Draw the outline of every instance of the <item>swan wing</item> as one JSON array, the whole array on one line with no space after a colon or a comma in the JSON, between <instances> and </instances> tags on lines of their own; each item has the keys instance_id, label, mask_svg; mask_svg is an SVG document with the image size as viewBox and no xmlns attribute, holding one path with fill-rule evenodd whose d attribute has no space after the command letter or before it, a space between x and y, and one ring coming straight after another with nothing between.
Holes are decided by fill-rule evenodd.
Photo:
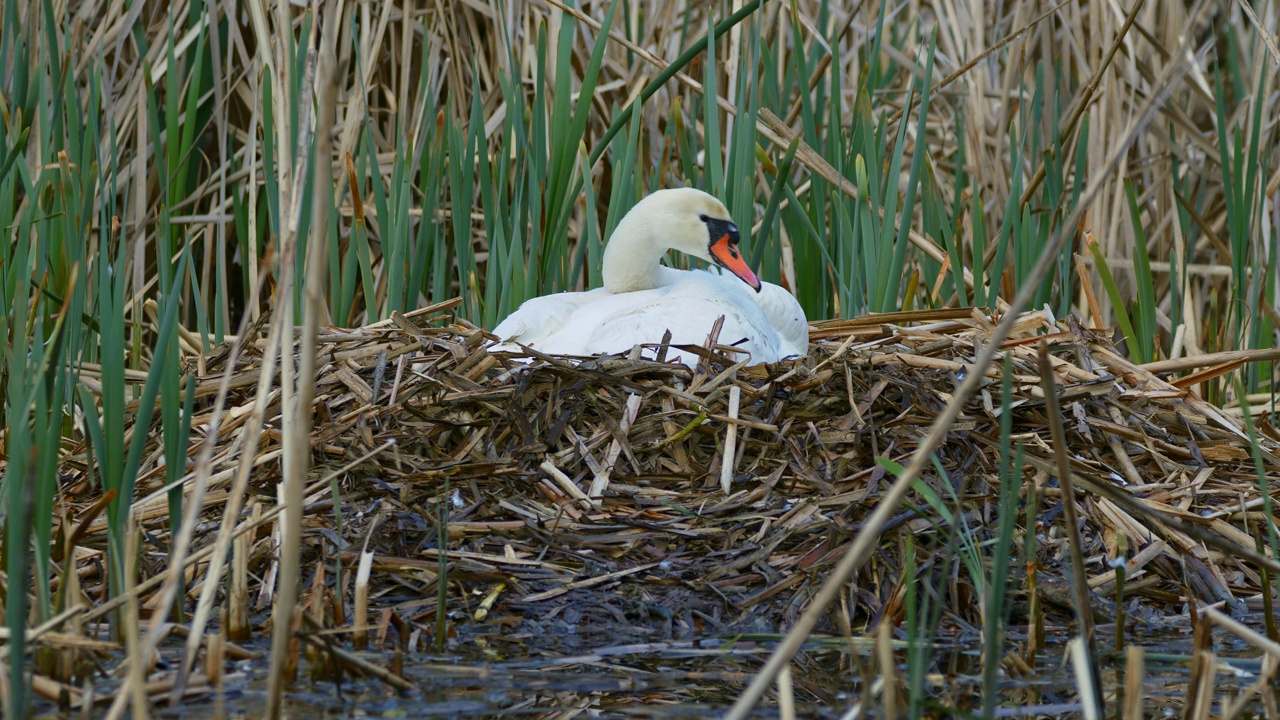
<instances>
[{"instance_id":1,"label":"swan wing","mask_svg":"<svg viewBox=\"0 0 1280 720\"><path fill-rule=\"evenodd\" d=\"M789 292L781 286L770 283L764 283L761 290L755 297L764 315L787 347L786 355L807 355L809 346L809 327L806 315L798 300Z\"/></svg>"},{"instance_id":2,"label":"swan wing","mask_svg":"<svg viewBox=\"0 0 1280 720\"><path fill-rule=\"evenodd\" d=\"M522 303L519 308L504 319L493 331L502 342L491 349L497 350L518 351L517 343L540 348L562 333L573 317L583 306L591 303L594 296L601 291L586 292L569 292L533 298ZM570 351L543 350L547 352L563 352L568 355Z\"/></svg>"},{"instance_id":3,"label":"swan wing","mask_svg":"<svg viewBox=\"0 0 1280 720\"><path fill-rule=\"evenodd\" d=\"M737 278L703 271L679 271L666 269L663 288L613 296L608 311L592 315L587 325L593 328L585 350L589 353L624 352L639 343L658 343L666 332L671 332L671 345L703 345L718 319L724 317L719 337L719 344L734 346L750 356L750 363L772 363L795 353L773 328L754 298L755 293ZM698 356L673 349L666 355L692 367L699 360ZM652 358L653 350L644 354Z\"/></svg>"},{"instance_id":4,"label":"swan wing","mask_svg":"<svg viewBox=\"0 0 1280 720\"><path fill-rule=\"evenodd\" d=\"M586 350L588 354L625 352L638 343L658 343L667 332L671 333L670 345L704 345L717 319L725 317L719 336L719 344L734 345L751 356L751 362L775 362L778 358L776 335L760 332L758 313L744 312L744 306L714 298L668 296L626 308L612 315L606 321L599 324L588 340ZM684 352L673 347L667 351L666 356L692 366L700 359L696 354ZM656 357L656 350L650 349L643 352L644 357Z\"/></svg>"},{"instance_id":5,"label":"swan wing","mask_svg":"<svg viewBox=\"0 0 1280 720\"><path fill-rule=\"evenodd\" d=\"M806 353L808 329L798 303L782 287L765 285L768 296L762 299L737 278L704 271L681 271L663 267L660 288L616 294L600 289L587 292L557 294L528 300L493 331L503 342L492 350L519 351L516 342L549 354L578 356L625 353L638 344L657 344L667 332L671 333L670 345L703 345L718 318L725 317L718 341L749 353L751 363L773 363L787 357ZM699 356L671 348L665 356L693 367ZM769 313L787 319L784 335L769 317ZM642 356L656 357L656 349L648 349Z\"/></svg>"},{"instance_id":6,"label":"swan wing","mask_svg":"<svg viewBox=\"0 0 1280 720\"><path fill-rule=\"evenodd\" d=\"M757 304L764 318L764 322L776 332L779 342L778 350L780 359L788 357L807 355L809 344L809 327L806 315L798 300L786 289L776 284L764 282L759 292L748 292L744 293ZM733 283L737 279L725 274L718 266L712 270L717 276L727 282Z\"/></svg>"}]
</instances>

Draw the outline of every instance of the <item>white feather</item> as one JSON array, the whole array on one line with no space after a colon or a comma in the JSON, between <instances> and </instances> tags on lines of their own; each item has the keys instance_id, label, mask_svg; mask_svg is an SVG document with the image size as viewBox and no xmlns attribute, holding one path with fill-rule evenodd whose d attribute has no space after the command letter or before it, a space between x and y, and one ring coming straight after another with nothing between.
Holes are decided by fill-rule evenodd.
<instances>
[{"instance_id":1,"label":"white feather","mask_svg":"<svg viewBox=\"0 0 1280 720\"><path fill-rule=\"evenodd\" d=\"M802 308L791 294L775 284L763 283L760 292L753 291L744 281L719 269L686 271L657 266L656 257L670 247L701 257L707 257L705 228L698 238L698 215L707 212L707 198L727 218L722 205L703 192L686 190L655 193L636 206L617 227L605 256L606 286L613 278L626 277L627 286L643 288L615 293L603 288L590 291L560 293L528 300L493 330L502 341L490 350L519 352L518 343L549 354L579 356L625 353L640 344L659 344L667 330L671 333L670 345L704 345L717 318L724 317L718 343L734 346L749 354L749 364L770 363L808 353L808 325ZM693 367L699 359L697 355L671 348L665 356ZM656 347L642 352L644 357L655 358ZM683 224L682 214L693 215L689 223ZM693 199L704 204L685 208ZM665 228L662 234L649 229L655 227Z\"/></svg>"}]
</instances>

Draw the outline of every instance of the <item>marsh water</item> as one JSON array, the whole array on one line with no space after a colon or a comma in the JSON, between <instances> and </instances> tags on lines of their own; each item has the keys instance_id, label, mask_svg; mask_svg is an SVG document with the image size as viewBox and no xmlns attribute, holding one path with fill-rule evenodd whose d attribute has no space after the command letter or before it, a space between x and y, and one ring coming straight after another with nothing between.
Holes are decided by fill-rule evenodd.
<instances>
[{"instance_id":1,"label":"marsh water","mask_svg":"<svg viewBox=\"0 0 1280 720\"><path fill-rule=\"evenodd\" d=\"M400 693L370 678L308 680L306 663L288 695L287 718L497 718L606 717L667 719L719 717L731 706L774 647L777 637L710 638L681 642L631 642L583 647L582 639L560 636L527 637L516 634L470 637L445 654L364 652L361 658L394 670L413 683L415 690ZM809 643L792 665L791 684L797 718L883 717L884 705L879 693L865 693L876 672L872 646L829 637ZM1082 713L1075 674L1066 653L1065 634L1058 633L1037 657L1035 671L1015 670L1007 662L999 675L997 717L1078 717ZM931 645L926 670L915 680L917 708L930 717L979 717L984 673L979 642ZM1172 626L1140 637L1146 656L1143 684L1146 717L1181 715L1190 677L1191 633ZM212 690L177 707L154 707L156 717L189 719L262 717L266 694L266 663L249 659L231 665L219 691ZM1260 653L1228 633L1214 632L1213 651L1219 660L1211 709L1215 715L1262 671ZM1101 676L1109 698L1124 685L1124 656L1112 653L1113 637L1102 627L1099 634ZM899 644L896 649L895 708L904 716L911 703L909 654ZM781 717L776 693L772 690L752 717ZM37 710L38 717L80 717L46 706ZM1006 653L1015 653L1025 639L1014 635L1006 646ZM1245 713L1263 711L1256 694ZM265 656L266 644L250 647Z\"/></svg>"}]
</instances>

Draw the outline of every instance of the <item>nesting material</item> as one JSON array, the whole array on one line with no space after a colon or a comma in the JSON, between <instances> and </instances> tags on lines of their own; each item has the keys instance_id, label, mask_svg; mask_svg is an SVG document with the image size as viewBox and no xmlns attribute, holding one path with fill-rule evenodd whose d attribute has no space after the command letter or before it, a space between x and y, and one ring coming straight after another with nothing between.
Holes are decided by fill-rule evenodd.
<instances>
[{"instance_id":1,"label":"nesting material","mask_svg":"<svg viewBox=\"0 0 1280 720\"><path fill-rule=\"evenodd\" d=\"M968 405L937 455L946 475L928 474L884 532L876 558L860 574L842 604L855 633L876 617L901 609L905 535L912 535L917 562L958 563L948 540L957 522L991 562L1000 491L999 416L1009 411L1027 464L1017 476L1023 500L1034 482L1039 511L1034 523L1040 591L1052 618L1070 622L1065 598L1062 500L1035 354L1041 340L1048 340L1066 429L1095 616L1107 618L1119 537L1127 539L1127 596L1141 603L1140 622L1185 614L1185 591L1200 600L1260 608L1260 576L1254 546L1264 505L1247 435L1238 421L1176 382L1128 362L1099 334L1031 312L1021 319L1003 348L1012 356L1013 401L1005 408L1000 394L1001 365L980 369L968 365L998 319L964 308L815 323L809 357L770 366L735 367L731 353L687 347L708 359L696 369L614 356L576 362L536 355L531 364L485 351L492 339L472 326L398 318L381 326L322 335L312 443L316 479L337 471L338 504L321 483L305 509L304 568L338 556L347 572L369 573L368 613L393 612L392 626L427 649L435 628L440 504L445 503L450 634L499 632L515 638L548 632L573 608L573 631L673 635L784 630L845 551L892 478L887 460L904 465L967 373L982 372L990 382ZM209 498L223 498L243 449L239 443L259 357L242 358L217 447ZM158 473L143 474L134 510L148 537L159 537L167 524ZM226 353L218 348L205 360L191 456L195 455ZM279 463L257 465L250 490L264 501L275 497ZM1021 597L1026 504L1019 503L1011 593ZM981 592L960 592L948 600L958 617L978 618ZM250 577L259 578L269 562L270 536L263 533L250 550ZM280 417L277 397L257 457L278 451ZM160 545L144 548L143 578L164 571ZM1268 479L1276 472L1276 444L1265 426L1261 451ZM330 585L328 602L353 603L350 588ZM362 562L360 542L368 535L371 560ZM196 549L215 541L208 531L196 537ZM217 518L221 506L210 502L205 517ZM965 585L965 570L947 576Z\"/></svg>"}]
</instances>

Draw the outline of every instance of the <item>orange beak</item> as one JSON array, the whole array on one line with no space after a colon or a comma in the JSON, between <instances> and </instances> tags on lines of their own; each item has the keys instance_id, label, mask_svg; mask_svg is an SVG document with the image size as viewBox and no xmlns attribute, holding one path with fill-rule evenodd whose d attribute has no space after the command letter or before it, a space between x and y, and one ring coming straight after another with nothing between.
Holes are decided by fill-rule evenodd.
<instances>
[{"instance_id":1,"label":"orange beak","mask_svg":"<svg viewBox=\"0 0 1280 720\"><path fill-rule=\"evenodd\" d=\"M736 243L730 243L731 235L727 234L711 244L710 251L717 262L748 284L751 288L757 292L761 291L761 283L750 267L745 262L737 248Z\"/></svg>"}]
</instances>

